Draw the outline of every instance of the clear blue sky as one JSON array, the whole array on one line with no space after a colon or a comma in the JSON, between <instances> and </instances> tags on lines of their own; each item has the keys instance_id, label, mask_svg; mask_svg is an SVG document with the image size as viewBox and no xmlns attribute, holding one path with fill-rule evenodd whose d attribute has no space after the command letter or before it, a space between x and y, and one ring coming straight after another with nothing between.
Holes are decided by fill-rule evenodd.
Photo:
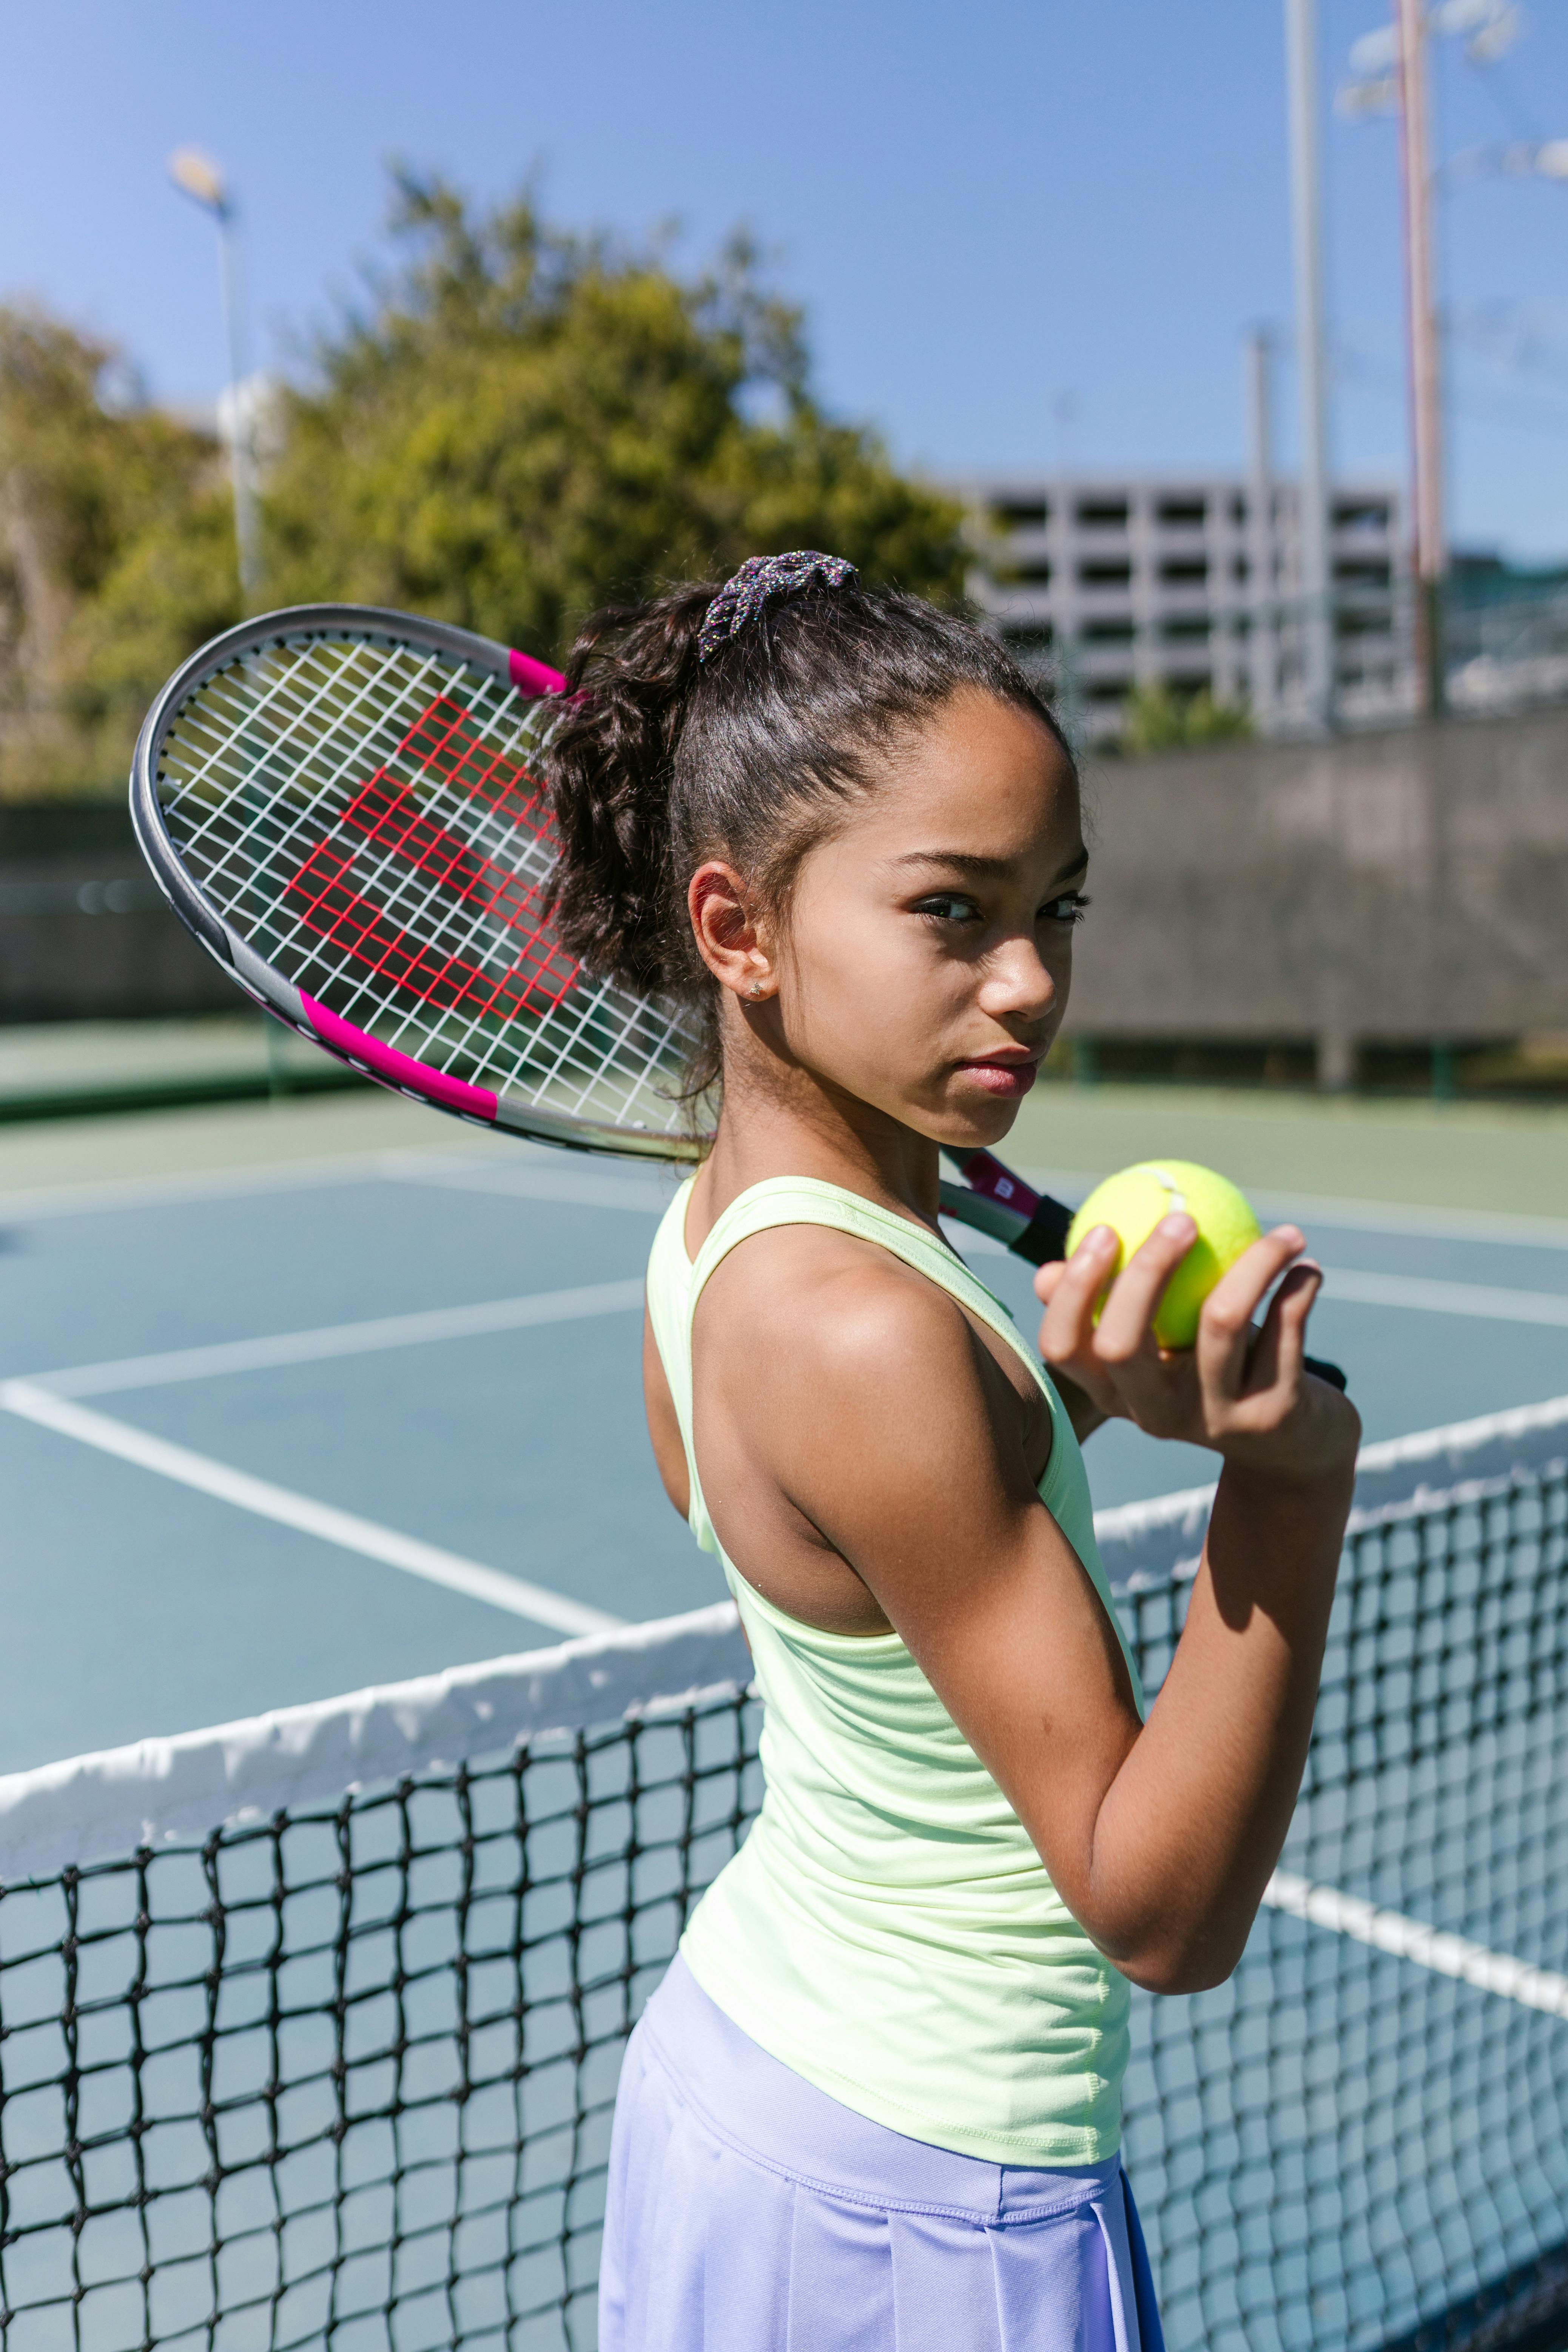
<instances>
[{"instance_id":1,"label":"clear blue sky","mask_svg":"<svg viewBox=\"0 0 1568 2352\"><path fill-rule=\"evenodd\" d=\"M1280 0L812 0L751 7L701 0L0 0L0 299L31 294L121 341L159 398L210 399L222 375L210 226L163 180L164 156L177 142L206 145L228 166L243 203L255 356L279 365L379 252L389 156L439 168L481 199L500 197L532 171L557 217L639 236L673 218L692 267L740 222L770 249L776 284L806 307L822 392L837 410L877 422L900 458L942 472L999 467L1235 465L1245 449L1239 341L1247 322L1290 316ZM1451 468L1455 535L1538 557L1568 550L1568 184L1492 178L1458 186L1444 203L1445 290L1453 322ZM1331 123L1327 135L1338 459L1346 471L1403 472L1405 436L1394 126ZM1442 149L1451 153L1525 134L1568 137L1568 0L1531 0L1526 40L1486 78L1445 43L1438 72ZM1321 0L1325 87L1333 87L1352 39L1386 16L1386 0ZM1281 438L1294 446L1287 385Z\"/></svg>"}]
</instances>

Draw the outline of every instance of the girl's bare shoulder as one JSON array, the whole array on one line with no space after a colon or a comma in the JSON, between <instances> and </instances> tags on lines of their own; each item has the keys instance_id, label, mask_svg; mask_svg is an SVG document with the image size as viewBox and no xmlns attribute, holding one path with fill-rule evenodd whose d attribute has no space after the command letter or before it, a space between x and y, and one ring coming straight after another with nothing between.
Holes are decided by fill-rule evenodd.
<instances>
[{"instance_id":1,"label":"girl's bare shoulder","mask_svg":"<svg viewBox=\"0 0 1568 2352\"><path fill-rule=\"evenodd\" d=\"M775 1391L811 1382L826 1393L875 1377L879 1388L952 1381L973 1360L973 1346L967 1318L952 1294L885 1248L835 1228L805 1224L770 1227L732 1248L707 1282L696 1313L702 1354L717 1372L745 1362L749 1379Z\"/></svg>"}]
</instances>

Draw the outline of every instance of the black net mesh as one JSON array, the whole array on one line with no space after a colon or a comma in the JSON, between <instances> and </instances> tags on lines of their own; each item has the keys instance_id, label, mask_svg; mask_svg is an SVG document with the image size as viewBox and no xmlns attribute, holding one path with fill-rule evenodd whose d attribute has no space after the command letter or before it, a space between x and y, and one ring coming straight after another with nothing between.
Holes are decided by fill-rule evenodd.
<instances>
[{"instance_id":1,"label":"black net mesh","mask_svg":"<svg viewBox=\"0 0 1568 2352\"><path fill-rule=\"evenodd\" d=\"M130 2352L154 2346L413 2352L450 2345L589 2352L610 2115L621 2048L697 1895L732 1851L760 1798L753 1706L736 1696L675 1716L533 1739L512 1753L5 1891L0 1902L0 2326L9 2352ZM1411 1500L1358 1531L1348 1550L1308 1778L1276 1890L1325 1889L1331 1925L1268 1907L1232 1982L1195 1999L1138 2002L1126 2144L1173 2351L1568 2343L1568 1484L1560 1463L1458 1501ZM1156 1580L1124 1603L1152 1689L1170 1660L1187 1588ZM1447 1935L1415 1959L1382 1948L1405 1920Z\"/></svg>"},{"instance_id":2,"label":"black net mesh","mask_svg":"<svg viewBox=\"0 0 1568 2352\"><path fill-rule=\"evenodd\" d=\"M1544 2347L1568 2345L1568 1488L1562 1465L1458 1503L1400 1506L1355 1536L1346 1550L1307 1774L1279 1873L1349 1899L1323 1908L1352 1916L1352 1933L1265 1906L1237 1974L1220 1990L1176 2001L1136 1998L1125 2158L1149 2231L1170 2345L1272 2352L1278 2347L1524 2346L1545 2317ZM1555 2014L1362 1939L1405 1919L1560 1976L1527 1990L1557 2002ZM1128 1600L1152 1684L1168 1664L1185 1596L1169 1586ZM1452 1944L1431 1956L1476 1973L1485 1963Z\"/></svg>"},{"instance_id":3,"label":"black net mesh","mask_svg":"<svg viewBox=\"0 0 1568 2352\"><path fill-rule=\"evenodd\" d=\"M0 2324L14 2352L121 2352L159 2345L250 2347L513 2345L521 2351L591 2344L605 2161L622 2044L670 1956L694 1896L728 1858L759 1799L752 1706L739 1697L674 1719L534 1740L512 1754L174 1849L82 1869L0 1900Z\"/></svg>"}]
</instances>

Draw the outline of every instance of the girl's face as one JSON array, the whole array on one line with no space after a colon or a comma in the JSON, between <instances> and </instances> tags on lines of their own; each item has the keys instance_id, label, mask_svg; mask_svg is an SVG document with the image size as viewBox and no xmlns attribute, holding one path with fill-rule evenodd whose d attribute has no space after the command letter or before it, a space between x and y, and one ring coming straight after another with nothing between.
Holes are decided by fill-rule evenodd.
<instances>
[{"instance_id":1,"label":"girl's face","mask_svg":"<svg viewBox=\"0 0 1568 2352\"><path fill-rule=\"evenodd\" d=\"M986 1145L1005 1136L1058 1031L1068 1003L1074 928L1087 902L1081 892L1088 870L1076 782L1067 756L1038 719L977 689L956 693L922 732L892 755L887 786L854 804L843 828L803 860L774 952L780 1022L790 1058L827 1086L943 1144Z\"/></svg>"}]
</instances>

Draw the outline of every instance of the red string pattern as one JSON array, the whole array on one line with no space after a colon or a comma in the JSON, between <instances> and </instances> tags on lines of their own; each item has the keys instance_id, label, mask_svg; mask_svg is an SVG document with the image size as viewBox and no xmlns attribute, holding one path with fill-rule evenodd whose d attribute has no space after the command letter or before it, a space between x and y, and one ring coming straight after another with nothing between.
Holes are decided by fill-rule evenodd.
<instances>
[{"instance_id":1,"label":"red string pattern","mask_svg":"<svg viewBox=\"0 0 1568 2352\"><path fill-rule=\"evenodd\" d=\"M488 856L469 839L441 823L393 767L411 758L424 776L489 814L504 816L527 844L548 840L549 825L537 779L521 764L496 753L474 732L461 706L442 696L421 714L389 761L358 790L333 828L309 855L282 894L291 914L339 957L404 996L438 1012L505 1021L521 1013L539 1020L555 1009L572 987L580 967L563 951L540 910L542 887ZM408 901L417 929L409 929L394 909L401 898ZM459 932L462 944L447 949L438 934ZM482 926L490 936L480 945L474 936ZM498 973L498 949L508 959Z\"/></svg>"}]
</instances>

